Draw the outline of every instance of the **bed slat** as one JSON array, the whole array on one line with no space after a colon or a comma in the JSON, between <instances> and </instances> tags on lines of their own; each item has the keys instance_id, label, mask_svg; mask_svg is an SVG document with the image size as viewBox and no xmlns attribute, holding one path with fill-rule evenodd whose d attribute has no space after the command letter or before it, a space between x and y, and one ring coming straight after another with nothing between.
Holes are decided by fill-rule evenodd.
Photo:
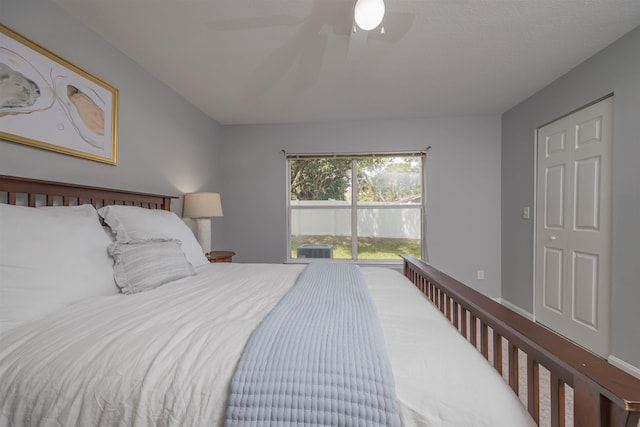
<instances>
[{"instance_id":1,"label":"bed slat","mask_svg":"<svg viewBox=\"0 0 640 427\"><path fill-rule=\"evenodd\" d=\"M453 304L453 324L456 329L459 329L459 306L458 304L454 299Z\"/></svg>"},{"instance_id":2,"label":"bed slat","mask_svg":"<svg viewBox=\"0 0 640 427\"><path fill-rule=\"evenodd\" d=\"M519 395L519 369L518 348L516 347L510 342L508 345L508 352L509 356L508 360L509 368L509 384L516 394Z\"/></svg>"},{"instance_id":3,"label":"bed slat","mask_svg":"<svg viewBox=\"0 0 640 427\"><path fill-rule=\"evenodd\" d=\"M551 427L565 427L565 384L552 372L550 375L550 401L551 423Z\"/></svg>"},{"instance_id":4,"label":"bed slat","mask_svg":"<svg viewBox=\"0 0 640 427\"><path fill-rule=\"evenodd\" d=\"M489 342L488 333L488 328L487 324L481 321L480 323L481 327L481 335L480 348L481 352L485 358L486 359L488 360L489 356L488 347L488 340Z\"/></svg>"},{"instance_id":5,"label":"bed slat","mask_svg":"<svg viewBox=\"0 0 640 427\"><path fill-rule=\"evenodd\" d=\"M471 340L470 341L473 346L477 348L477 317L473 314L471 314L470 319L470 336Z\"/></svg>"},{"instance_id":6,"label":"bed slat","mask_svg":"<svg viewBox=\"0 0 640 427\"><path fill-rule=\"evenodd\" d=\"M502 347L502 338L499 334L494 331L493 336L493 365L502 376L503 370Z\"/></svg>"},{"instance_id":7,"label":"bed slat","mask_svg":"<svg viewBox=\"0 0 640 427\"><path fill-rule=\"evenodd\" d=\"M539 379L539 365L536 361L529 357L527 359L527 387L528 409L535 422L539 424L540 406Z\"/></svg>"},{"instance_id":8,"label":"bed slat","mask_svg":"<svg viewBox=\"0 0 640 427\"><path fill-rule=\"evenodd\" d=\"M462 324L462 328L461 332L464 337L467 338L468 338L467 324L467 310L463 308L462 307L461 313L462 311L462 319L461 317Z\"/></svg>"},{"instance_id":9,"label":"bed slat","mask_svg":"<svg viewBox=\"0 0 640 427\"><path fill-rule=\"evenodd\" d=\"M603 403L599 394L592 388L588 386L586 382L581 379L576 379L573 384L575 403L575 425L587 427L596 427L601 425L600 420L602 415Z\"/></svg>"}]
</instances>

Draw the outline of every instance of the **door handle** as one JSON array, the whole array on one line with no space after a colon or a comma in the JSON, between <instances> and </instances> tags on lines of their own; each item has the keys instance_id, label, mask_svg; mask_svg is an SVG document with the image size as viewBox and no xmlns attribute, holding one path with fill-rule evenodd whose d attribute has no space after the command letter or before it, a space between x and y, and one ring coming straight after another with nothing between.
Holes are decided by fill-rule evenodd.
<instances>
[{"instance_id":1,"label":"door handle","mask_svg":"<svg viewBox=\"0 0 640 427\"><path fill-rule=\"evenodd\" d=\"M549 240L554 241L557 239L556 236L551 236L549 239Z\"/></svg>"}]
</instances>

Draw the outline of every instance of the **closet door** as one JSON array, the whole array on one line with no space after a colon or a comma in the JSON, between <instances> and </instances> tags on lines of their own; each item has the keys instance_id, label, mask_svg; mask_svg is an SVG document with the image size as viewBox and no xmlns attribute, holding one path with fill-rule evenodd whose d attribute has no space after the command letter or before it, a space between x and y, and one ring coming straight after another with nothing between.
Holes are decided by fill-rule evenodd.
<instances>
[{"instance_id":1,"label":"closet door","mask_svg":"<svg viewBox=\"0 0 640 427\"><path fill-rule=\"evenodd\" d=\"M537 168L535 278L535 320L603 357L608 357L610 352L611 264L611 184L613 96L538 129L537 142Z\"/></svg>"}]
</instances>

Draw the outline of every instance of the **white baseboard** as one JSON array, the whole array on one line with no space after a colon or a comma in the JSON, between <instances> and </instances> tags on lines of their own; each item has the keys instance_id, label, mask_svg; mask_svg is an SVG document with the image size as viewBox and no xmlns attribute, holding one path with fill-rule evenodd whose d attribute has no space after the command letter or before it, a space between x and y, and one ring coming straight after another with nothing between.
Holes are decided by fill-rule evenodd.
<instances>
[{"instance_id":1,"label":"white baseboard","mask_svg":"<svg viewBox=\"0 0 640 427\"><path fill-rule=\"evenodd\" d=\"M492 299L495 299L493 300L505 306L515 312L532 321L534 320L533 314L508 301L498 297Z\"/></svg>"},{"instance_id":2,"label":"white baseboard","mask_svg":"<svg viewBox=\"0 0 640 427\"><path fill-rule=\"evenodd\" d=\"M612 355L608 357L608 362L613 365L634 376L640 379L640 368L630 364Z\"/></svg>"}]
</instances>

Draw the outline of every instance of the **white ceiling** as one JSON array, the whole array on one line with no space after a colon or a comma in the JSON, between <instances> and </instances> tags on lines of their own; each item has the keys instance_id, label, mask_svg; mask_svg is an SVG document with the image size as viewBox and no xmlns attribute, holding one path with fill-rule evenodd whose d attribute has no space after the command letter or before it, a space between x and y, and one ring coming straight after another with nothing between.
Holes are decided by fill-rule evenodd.
<instances>
[{"instance_id":1,"label":"white ceiling","mask_svg":"<svg viewBox=\"0 0 640 427\"><path fill-rule=\"evenodd\" d=\"M54 0L63 8L219 123L228 124L288 123L335 120L490 114L503 113L640 24L640 0L386 0L385 34L359 32L352 36L353 0Z\"/></svg>"}]
</instances>

